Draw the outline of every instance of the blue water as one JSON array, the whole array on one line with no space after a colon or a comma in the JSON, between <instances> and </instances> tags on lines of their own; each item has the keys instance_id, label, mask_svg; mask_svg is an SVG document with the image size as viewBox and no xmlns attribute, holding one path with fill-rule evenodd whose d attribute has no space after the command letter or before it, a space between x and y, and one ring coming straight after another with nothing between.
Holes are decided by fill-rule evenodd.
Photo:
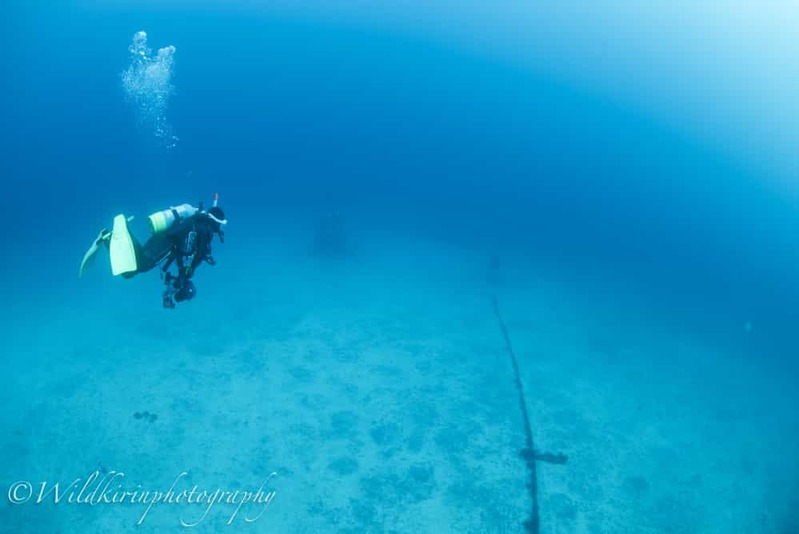
<instances>
[{"instance_id":1,"label":"blue water","mask_svg":"<svg viewBox=\"0 0 799 534\"><path fill-rule=\"evenodd\" d=\"M98 469L125 471L128 487L165 488L184 469L203 487L255 489L274 470L275 499L257 522L225 524L231 510L220 504L197 529L272 532L523 532L533 510L535 532L796 532L797 431L798 202L791 88L798 89L779 37L792 38L779 9L740 8L762 24L749 32L738 19L701 7L679 12L657 2L647 14L629 2L569 10L554 6L413 4L395 7L350 3L170 2L12 2L5 19L0 114L3 229L3 398L0 478L5 490L18 480L68 482ZM102 251L88 276L77 279L79 261L93 237L119 213L136 216L134 230L144 239L146 215L175 204L209 202L216 191L229 219L226 243L213 246L218 265L197 271L198 298L169 311L160 308L161 282L155 272L128 280L112 278ZM182 505L162 505L137 527L140 507L15 504L10 494L0 509L0 530L10 532L179 530ZM135 32L145 30L152 59L161 47L176 47L165 85L146 87L142 94L169 133L159 136L122 81ZM349 247L343 258L311 254L319 219L333 210L342 213ZM536 460L532 493L516 380L500 325L505 323L537 452L565 454L565 466Z\"/></svg>"}]
</instances>

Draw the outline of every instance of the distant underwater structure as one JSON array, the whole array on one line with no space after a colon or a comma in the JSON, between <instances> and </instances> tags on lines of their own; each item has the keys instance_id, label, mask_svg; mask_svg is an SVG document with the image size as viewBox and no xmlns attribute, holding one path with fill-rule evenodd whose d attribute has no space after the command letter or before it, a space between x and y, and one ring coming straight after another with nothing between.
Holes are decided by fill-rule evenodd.
<instances>
[{"instance_id":1,"label":"distant underwater structure","mask_svg":"<svg viewBox=\"0 0 799 534\"><path fill-rule=\"evenodd\" d=\"M342 215L338 212L331 212L324 215L320 220L317 227L312 249L312 253L317 256L324 257L339 257L347 255L351 252L349 243Z\"/></svg>"}]
</instances>

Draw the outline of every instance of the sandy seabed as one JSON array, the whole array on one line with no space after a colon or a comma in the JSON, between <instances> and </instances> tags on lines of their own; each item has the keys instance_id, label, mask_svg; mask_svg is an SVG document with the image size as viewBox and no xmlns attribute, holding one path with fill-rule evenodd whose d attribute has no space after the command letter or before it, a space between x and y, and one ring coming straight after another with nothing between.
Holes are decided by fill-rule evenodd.
<instances>
[{"instance_id":1,"label":"sandy seabed","mask_svg":"<svg viewBox=\"0 0 799 534\"><path fill-rule=\"evenodd\" d=\"M791 492L797 489L797 393L784 386L754 355L732 353L646 312L648 305L614 297L606 287L589 292L551 266L506 258L500 283L485 281L486 255L439 244L381 240L366 241L353 257L322 261L284 244L253 258L242 243L218 252L218 267L198 273L198 299L173 311L160 309L158 276L119 281L102 271L51 298L15 302L3 315L9 331L2 341L2 424L0 477L4 496L0 514L2 532L162 532L183 530L181 520L198 532L361 533L523 532L532 510L529 471L520 455L525 439L513 369L490 299L496 295L516 355L538 452L569 456L566 465L537 462L540 533L792 533ZM144 503L68 502L68 484L96 473L122 491L198 491L274 492L267 503L159 503L148 509ZM43 482L60 484L63 499L56 505L52 492L40 503L11 504L9 490L16 481L31 481L36 494ZM66 305L71 293L97 295Z\"/></svg>"}]
</instances>

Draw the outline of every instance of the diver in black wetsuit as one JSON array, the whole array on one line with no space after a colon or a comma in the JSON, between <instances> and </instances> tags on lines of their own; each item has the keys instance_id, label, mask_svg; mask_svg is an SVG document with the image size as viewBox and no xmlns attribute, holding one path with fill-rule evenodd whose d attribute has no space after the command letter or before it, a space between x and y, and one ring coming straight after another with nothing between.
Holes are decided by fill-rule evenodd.
<instances>
[{"instance_id":1,"label":"diver in black wetsuit","mask_svg":"<svg viewBox=\"0 0 799 534\"><path fill-rule=\"evenodd\" d=\"M201 204L198 208L185 204L155 213L149 217L151 236L143 245L129 232L127 224L129 219L119 214L114 221L113 231L103 230L84 257L80 271L81 276L101 244L109 248L112 273L128 279L159 266L166 287L162 296L162 303L165 308L174 308L176 303L192 299L196 294L196 287L192 280L195 270L203 262L215 265L211 246L215 234L224 244L224 233L221 228L227 223L223 210L217 206L218 196L215 196L213 207L206 211ZM174 275L170 270L173 264L176 268Z\"/></svg>"},{"instance_id":2,"label":"diver in black wetsuit","mask_svg":"<svg viewBox=\"0 0 799 534\"><path fill-rule=\"evenodd\" d=\"M192 217L186 220L179 230L170 236L168 252L164 257L161 270L166 287L162 299L164 308L174 308L176 302L191 300L196 294L196 287L191 279L197 267L204 262L212 266L216 264L215 260L212 255L212 243L214 235L218 235L221 243L224 243L224 234L219 221L224 221L224 213L219 207L213 207L207 213L200 211ZM171 274L170 269L174 263L176 267L176 274Z\"/></svg>"}]
</instances>

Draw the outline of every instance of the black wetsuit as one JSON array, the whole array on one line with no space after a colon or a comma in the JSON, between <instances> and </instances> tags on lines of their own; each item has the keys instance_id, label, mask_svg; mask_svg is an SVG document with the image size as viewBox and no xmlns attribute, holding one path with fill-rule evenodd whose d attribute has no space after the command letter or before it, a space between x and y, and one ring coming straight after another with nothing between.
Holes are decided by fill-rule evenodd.
<instances>
[{"instance_id":1,"label":"black wetsuit","mask_svg":"<svg viewBox=\"0 0 799 534\"><path fill-rule=\"evenodd\" d=\"M196 293L196 289L190 279L199 265L204 262L214 265L211 245L215 234L219 235L222 241L223 235L218 224L201 211L193 216L178 222L166 231L151 236L143 246L134 239L138 270L125 276L129 277L148 271L162 263L161 270L167 287L163 296L164 307L174 307L175 301L190 300ZM174 262L177 266L177 274L173 274L169 271Z\"/></svg>"}]
</instances>

